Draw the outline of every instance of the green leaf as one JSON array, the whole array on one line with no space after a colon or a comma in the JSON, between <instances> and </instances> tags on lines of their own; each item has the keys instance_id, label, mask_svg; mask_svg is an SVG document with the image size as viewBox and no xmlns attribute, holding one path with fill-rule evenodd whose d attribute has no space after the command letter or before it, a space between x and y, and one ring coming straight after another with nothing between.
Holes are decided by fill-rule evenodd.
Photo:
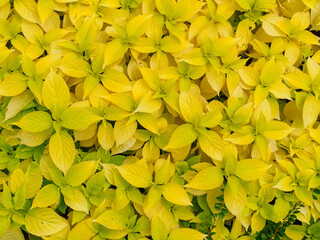
<instances>
[{"instance_id":1,"label":"green leaf","mask_svg":"<svg viewBox=\"0 0 320 240\"><path fill-rule=\"evenodd\" d=\"M308 229L308 233L311 234L316 237L320 237L320 222L319 222L312 224Z\"/></svg>"}]
</instances>

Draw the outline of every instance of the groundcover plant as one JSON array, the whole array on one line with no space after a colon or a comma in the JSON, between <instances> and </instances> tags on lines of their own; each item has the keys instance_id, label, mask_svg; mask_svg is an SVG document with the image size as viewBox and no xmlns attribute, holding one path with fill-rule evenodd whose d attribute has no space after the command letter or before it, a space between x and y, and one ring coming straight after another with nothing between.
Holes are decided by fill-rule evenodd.
<instances>
[{"instance_id":1,"label":"groundcover plant","mask_svg":"<svg viewBox=\"0 0 320 240\"><path fill-rule=\"evenodd\" d=\"M312 0L0 0L0 239L95 240L109 239L148 240L179 240L224 239L235 240L320 239L320 127L318 119L320 111L320 49L318 36L320 29L320 2Z\"/></svg>"}]
</instances>

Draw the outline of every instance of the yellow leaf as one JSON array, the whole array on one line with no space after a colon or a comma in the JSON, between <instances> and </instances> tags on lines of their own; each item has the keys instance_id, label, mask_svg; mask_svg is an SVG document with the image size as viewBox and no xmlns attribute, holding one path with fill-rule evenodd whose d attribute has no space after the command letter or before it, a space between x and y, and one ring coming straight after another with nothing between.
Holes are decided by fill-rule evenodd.
<instances>
[{"instance_id":1,"label":"yellow leaf","mask_svg":"<svg viewBox=\"0 0 320 240\"><path fill-rule=\"evenodd\" d=\"M54 119L58 119L63 111L69 106L70 96L69 89L66 83L63 78L52 70L51 69L45 80L43 85L42 92L42 97L44 104L52 113Z\"/></svg>"},{"instance_id":2,"label":"yellow leaf","mask_svg":"<svg viewBox=\"0 0 320 240\"><path fill-rule=\"evenodd\" d=\"M71 107L65 110L61 115L61 122L63 127L70 129L83 130L90 126L90 125L99 121L103 118L93 113L90 109L86 108L75 107Z\"/></svg>"},{"instance_id":3,"label":"yellow leaf","mask_svg":"<svg viewBox=\"0 0 320 240\"><path fill-rule=\"evenodd\" d=\"M230 176L229 175L227 184L225 188L224 195L224 199L226 206L230 212L236 216L240 217L242 212L246 205L247 201L247 194L245 190L242 186L239 180L236 176Z\"/></svg>"},{"instance_id":4,"label":"yellow leaf","mask_svg":"<svg viewBox=\"0 0 320 240\"><path fill-rule=\"evenodd\" d=\"M63 57L59 64L59 67L63 73L69 76L80 78L85 77L87 76L90 70L90 67L88 63L74 54L68 54Z\"/></svg>"},{"instance_id":5,"label":"yellow leaf","mask_svg":"<svg viewBox=\"0 0 320 240\"><path fill-rule=\"evenodd\" d=\"M193 188L199 190L209 190L214 189L222 185L224 179L223 176L221 169L217 167L213 166L206 168L198 173L186 186L187 187Z\"/></svg>"},{"instance_id":6,"label":"yellow leaf","mask_svg":"<svg viewBox=\"0 0 320 240\"><path fill-rule=\"evenodd\" d=\"M126 30L128 37L133 37L138 38L148 30L150 23L150 18L153 16L151 15L141 15L133 17L129 20L126 26Z\"/></svg>"},{"instance_id":7,"label":"yellow leaf","mask_svg":"<svg viewBox=\"0 0 320 240\"><path fill-rule=\"evenodd\" d=\"M295 71L297 72L290 73L284 76L284 78L287 84L291 87L295 89L301 89L306 91L310 91L311 90L312 80L310 76L305 73L301 71Z\"/></svg>"},{"instance_id":8,"label":"yellow leaf","mask_svg":"<svg viewBox=\"0 0 320 240\"><path fill-rule=\"evenodd\" d=\"M268 86L276 82L280 81L280 76L282 73L281 67L279 63L277 63L273 58L267 62L262 69L260 78L261 80L261 84L264 86Z\"/></svg>"},{"instance_id":9,"label":"yellow leaf","mask_svg":"<svg viewBox=\"0 0 320 240\"><path fill-rule=\"evenodd\" d=\"M159 12L162 14L166 15L169 18L173 18L171 17L175 16L176 6L176 2L173 0L156 0L156 6Z\"/></svg>"},{"instance_id":10,"label":"yellow leaf","mask_svg":"<svg viewBox=\"0 0 320 240\"><path fill-rule=\"evenodd\" d=\"M84 220L75 225L71 230L68 235L68 240L88 240L93 238L95 234L92 229L91 227L91 223L92 219L89 218L89 219Z\"/></svg>"},{"instance_id":11,"label":"yellow leaf","mask_svg":"<svg viewBox=\"0 0 320 240\"><path fill-rule=\"evenodd\" d=\"M67 183L72 186L78 186L85 182L90 176L91 175L95 173L97 166L97 162L95 161L84 161L82 162L81 162L72 166L67 172L65 178Z\"/></svg>"},{"instance_id":12,"label":"yellow leaf","mask_svg":"<svg viewBox=\"0 0 320 240\"><path fill-rule=\"evenodd\" d=\"M254 159L246 159L238 162L237 165L235 172L235 175L242 179L246 181L253 181L264 175L266 172L271 166L261 161Z\"/></svg>"},{"instance_id":13,"label":"yellow leaf","mask_svg":"<svg viewBox=\"0 0 320 240\"><path fill-rule=\"evenodd\" d=\"M287 124L283 122L277 121L272 121L268 122L265 128L262 133L266 138L276 140L280 140L286 137L293 129Z\"/></svg>"},{"instance_id":14,"label":"yellow leaf","mask_svg":"<svg viewBox=\"0 0 320 240\"><path fill-rule=\"evenodd\" d=\"M173 229L170 234L167 240L186 240L184 239L193 240L203 240L205 236L205 235L196 230L189 228L181 228L177 229Z\"/></svg>"},{"instance_id":15,"label":"yellow leaf","mask_svg":"<svg viewBox=\"0 0 320 240\"><path fill-rule=\"evenodd\" d=\"M107 151L112 148L112 147L114 144L114 132L112 126L109 122L103 121L102 122L99 127L97 135L100 145Z\"/></svg>"},{"instance_id":16,"label":"yellow leaf","mask_svg":"<svg viewBox=\"0 0 320 240\"><path fill-rule=\"evenodd\" d=\"M254 5L255 3L255 1L251 0L236 0L237 4L244 9L247 10L251 9Z\"/></svg>"},{"instance_id":17,"label":"yellow leaf","mask_svg":"<svg viewBox=\"0 0 320 240\"><path fill-rule=\"evenodd\" d=\"M146 129L153 133L158 134L159 134L159 128L157 124L154 123L158 120L153 116L153 115L149 113L144 113L140 112L135 114L137 121Z\"/></svg>"},{"instance_id":18,"label":"yellow leaf","mask_svg":"<svg viewBox=\"0 0 320 240\"><path fill-rule=\"evenodd\" d=\"M254 233L262 231L262 230L264 227L266 223L266 219L262 217L260 213L256 212L254 213L253 214L251 218L251 224L252 232Z\"/></svg>"},{"instance_id":19,"label":"yellow leaf","mask_svg":"<svg viewBox=\"0 0 320 240\"><path fill-rule=\"evenodd\" d=\"M165 36L161 41L161 49L166 52L172 53L179 52L183 51L187 46L181 43L181 42L177 37L173 36Z\"/></svg>"},{"instance_id":20,"label":"yellow leaf","mask_svg":"<svg viewBox=\"0 0 320 240\"><path fill-rule=\"evenodd\" d=\"M108 210L104 211L99 217L94 220L93 221L98 223L109 229L116 230L126 230L127 228L127 220L128 222L126 215L120 211Z\"/></svg>"},{"instance_id":21,"label":"yellow leaf","mask_svg":"<svg viewBox=\"0 0 320 240\"><path fill-rule=\"evenodd\" d=\"M137 127L137 123L138 122L134 121L129 122L129 119L123 119L125 120L116 121L116 122L114 126L114 138L117 145L118 146L125 143L126 142L133 136L136 131Z\"/></svg>"},{"instance_id":22,"label":"yellow leaf","mask_svg":"<svg viewBox=\"0 0 320 240\"><path fill-rule=\"evenodd\" d=\"M224 139L231 142L235 144L242 145L246 145L252 143L255 139L255 137L252 126L243 126L241 130L243 131L239 132L236 132L234 133L230 136Z\"/></svg>"},{"instance_id":23,"label":"yellow leaf","mask_svg":"<svg viewBox=\"0 0 320 240\"><path fill-rule=\"evenodd\" d=\"M44 131L52 127L52 120L51 116L47 112L41 111L37 111L29 113L25 115L24 115L16 125L20 127L22 129L29 132L35 132L35 133Z\"/></svg>"},{"instance_id":24,"label":"yellow leaf","mask_svg":"<svg viewBox=\"0 0 320 240\"><path fill-rule=\"evenodd\" d=\"M179 205L192 205L191 201L185 189L179 184L174 182L170 182L170 183L164 185L159 188L161 188L161 192L165 199L174 204Z\"/></svg>"},{"instance_id":25,"label":"yellow leaf","mask_svg":"<svg viewBox=\"0 0 320 240\"><path fill-rule=\"evenodd\" d=\"M258 106L261 103L266 99L269 94L269 91L267 87L263 87L262 85L258 85L255 90L254 93L254 107Z\"/></svg>"},{"instance_id":26,"label":"yellow leaf","mask_svg":"<svg viewBox=\"0 0 320 240\"><path fill-rule=\"evenodd\" d=\"M151 227L151 233L152 239L156 240L160 240L167 239L168 231L165 225L161 219L156 215L152 218Z\"/></svg>"},{"instance_id":27,"label":"yellow leaf","mask_svg":"<svg viewBox=\"0 0 320 240\"><path fill-rule=\"evenodd\" d=\"M102 74L101 79L101 80L103 84L108 90L119 93L122 92L126 92L131 91L132 87L132 84L125 74L117 70L113 69L108 69Z\"/></svg>"},{"instance_id":28,"label":"yellow leaf","mask_svg":"<svg viewBox=\"0 0 320 240\"><path fill-rule=\"evenodd\" d=\"M110 42L107 43L105 47L104 64L104 66L110 65L119 60L121 60L127 51L129 47L128 44L123 43L121 39L115 39Z\"/></svg>"},{"instance_id":29,"label":"yellow leaf","mask_svg":"<svg viewBox=\"0 0 320 240\"><path fill-rule=\"evenodd\" d=\"M150 172L146 163L144 162L138 162L134 164L125 164L121 166L117 167L122 177L133 186L141 188L146 188L150 186L152 181L152 176Z\"/></svg>"},{"instance_id":30,"label":"yellow leaf","mask_svg":"<svg viewBox=\"0 0 320 240\"><path fill-rule=\"evenodd\" d=\"M199 96L191 92L181 92L179 98L179 104L182 116L183 116L186 121L191 123L194 124L198 122L202 116L203 115L203 111Z\"/></svg>"},{"instance_id":31,"label":"yellow leaf","mask_svg":"<svg viewBox=\"0 0 320 240\"><path fill-rule=\"evenodd\" d=\"M222 160L222 146L223 144L221 139L219 135L213 131L209 131L205 130L200 132L198 139L199 144L201 148L210 158L218 160Z\"/></svg>"},{"instance_id":32,"label":"yellow leaf","mask_svg":"<svg viewBox=\"0 0 320 240\"><path fill-rule=\"evenodd\" d=\"M53 184L48 184L40 189L40 190L35 197L32 204L32 208L36 208L37 207L42 208L47 207L54 204L59 201L60 197L60 191L59 191L57 186Z\"/></svg>"},{"instance_id":33,"label":"yellow leaf","mask_svg":"<svg viewBox=\"0 0 320 240\"><path fill-rule=\"evenodd\" d=\"M21 17L28 21L36 23L40 23L40 21L37 9L37 5L35 1L31 0L16 0L18 1L14 1L14 9L18 12Z\"/></svg>"},{"instance_id":34,"label":"yellow leaf","mask_svg":"<svg viewBox=\"0 0 320 240\"><path fill-rule=\"evenodd\" d=\"M5 78L4 80L0 82L0 95L5 96L15 96L23 92L27 89L27 78L23 75L19 73L13 73L6 77Z\"/></svg>"},{"instance_id":35,"label":"yellow leaf","mask_svg":"<svg viewBox=\"0 0 320 240\"><path fill-rule=\"evenodd\" d=\"M52 160L59 169L65 173L68 171L72 164L74 160L76 153L76 151L72 137L65 131L61 131L60 133L56 133L50 138L49 145L49 152L52 159Z\"/></svg>"},{"instance_id":36,"label":"yellow leaf","mask_svg":"<svg viewBox=\"0 0 320 240\"><path fill-rule=\"evenodd\" d=\"M53 0L38 0L37 7L37 8L42 25L43 24L45 23L48 18L49 18L53 11L54 4Z\"/></svg>"},{"instance_id":37,"label":"yellow leaf","mask_svg":"<svg viewBox=\"0 0 320 240\"><path fill-rule=\"evenodd\" d=\"M74 210L88 213L88 201L81 191L80 192L77 188L73 188L69 186L63 186L61 189L61 191L64 196L64 200L65 204Z\"/></svg>"},{"instance_id":38,"label":"yellow leaf","mask_svg":"<svg viewBox=\"0 0 320 240\"><path fill-rule=\"evenodd\" d=\"M301 240L306 236L307 232L306 230L307 230L305 226L297 225L289 225L285 230L285 234L289 237L294 240Z\"/></svg>"},{"instance_id":39,"label":"yellow leaf","mask_svg":"<svg viewBox=\"0 0 320 240\"><path fill-rule=\"evenodd\" d=\"M25 226L28 232L36 236L46 236L54 234L60 231L68 226L68 222L63 218L56 213L55 212L55 211L49 208L36 208L29 210L25 217Z\"/></svg>"},{"instance_id":40,"label":"yellow leaf","mask_svg":"<svg viewBox=\"0 0 320 240\"><path fill-rule=\"evenodd\" d=\"M191 124L183 124L178 127L175 130L171 136L171 137L168 144L165 148L166 149L170 149L181 148L191 144L192 143L197 139L198 135L194 128L193 128Z\"/></svg>"},{"instance_id":41,"label":"yellow leaf","mask_svg":"<svg viewBox=\"0 0 320 240\"><path fill-rule=\"evenodd\" d=\"M306 98L304 103L303 106L303 115L302 113L304 126L305 128L307 127L311 124L315 123L317 119L320 112L320 105L319 100L315 97L313 95L309 94Z\"/></svg>"},{"instance_id":42,"label":"yellow leaf","mask_svg":"<svg viewBox=\"0 0 320 240\"><path fill-rule=\"evenodd\" d=\"M80 27L76 35L76 39L79 45L80 50L84 51L89 49L91 44L93 44L94 41L96 37L96 34L98 30L98 28L94 17L92 17L88 19L84 21L84 22Z\"/></svg>"},{"instance_id":43,"label":"yellow leaf","mask_svg":"<svg viewBox=\"0 0 320 240\"><path fill-rule=\"evenodd\" d=\"M296 188L295 186L294 192L297 198L301 201L309 206L313 206L313 198L312 193L307 187L301 186L297 186Z\"/></svg>"}]
</instances>

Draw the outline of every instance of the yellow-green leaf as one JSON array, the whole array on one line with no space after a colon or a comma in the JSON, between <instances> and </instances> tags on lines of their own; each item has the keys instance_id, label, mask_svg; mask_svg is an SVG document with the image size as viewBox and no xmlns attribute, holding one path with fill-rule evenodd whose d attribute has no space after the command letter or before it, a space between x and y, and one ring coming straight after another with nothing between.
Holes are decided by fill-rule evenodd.
<instances>
[{"instance_id":1,"label":"yellow-green leaf","mask_svg":"<svg viewBox=\"0 0 320 240\"><path fill-rule=\"evenodd\" d=\"M261 161L254 159L246 159L238 162L237 165L235 172L235 175L242 179L246 181L253 181L264 175L266 172L271 166Z\"/></svg>"},{"instance_id":2,"label":"yellow-green leaf","mask_svg":"<svg viewBox=\"0 0 320 240\"><path fill-rule=\"evenodd\" d=\"M94 220L93 221L98 223L102 225L107 228L114 230L123 230L127 229L127 222L128 220L125 214L122 212L120 211L108 210L104 212L96 219Z\"/></svg>"},{"instance_id":3,"label":"yellow-green leaf","mask_svg":"<svg viewBox=\"0 0 320 240\"><path fill-rule=\"evenodd\" d=\"M138 162L134 164L125 164L116 168L118 169L122 177L133 186L141 188L146 188L150 186L152 181L152 176L149 169L148 168L147 164L144 162Z\"/></svg>"},{"instance_id":4,"label":"yellow-green leaf","mask_svg":"<svg viewBox=\"0 0 320 240\"><path fill-rule=\"evenodd\" d=\"M42 208L47 207L59 201L60 197L60 191L59 191L57 186L53 184L48 184L40 189L40 190L36 195L34 199L32 204L32 208L36 208L37 207Z\"/></svg>"},{"instance_id":5,"label":"yellow-green leaf","mask_svg":"<svg viewBox=\"0 0 320 240\"><path fill-rule=\"evenodd\" d=\"M71 107L67 109L61 114L61 120L62 126L69 129L82 130L86 129L87 127L96 122L97 122L102 119L102 118L95 114L87 108L73 107Z\"/></svg>"},{"instance_id":6,"label":"yellow-green leaf","mask_svg":"<svg viewBox=\"0 0 320 240\"><path fill-rule=\"evenodd\" d=\"M69 185L73 186L77 186L85 182L90 176L90 175L94 174L95 171L97 167L97 162L95 161L85 161L74 165L67 171L66 176L66 181Z\"/></svg>"},{"instance_id":7,"label":"yellow-green leaf","mask_svg":"<svg viewBox=\"0 0 320 240\"><path fill-rule=\"evenodd\" d=\"M170 234L167 240L187 240L185 239L192 240L203 240L205 236L205 235L196 230L189 228L181 228L177 229L173 229Z\"/></svg>"},{"instance_id":8,"label":"yellow-green leaf","mask_svg":"<svg viewBox=\"0 0 320 240\"><path fill-rule=\"evenodd\" d=\"M166 184L161 187L161 192L165 199L174 204L181 205L192 205L191 202L191 201L185 189L179 184L174 182L169 182L171 183Z\"/></svg>"},{"instance_id":9,"label":"yellow-green leaf","mask_svg":"<svg viewBox=\"0 0 320 240\"><path fill-rule=\"evenodd\" d=\"M29 210L25 217L25 226L28 232L36 236L41 236L39 237L51 235L56 233L68 226L68 224L66 220L60 216L53 210L49 208L35 208L30 210Z\"/></svg>"},{"instance_id":10,"label":"yellow-green leaf","mask_svg":"<svg viewBox=\"0 0 320 240\"><path fill-rule=\"evenodd\" d=\"M194 128L193 128L191 124L183 124L176 128L176 129L171 136L171 137L168 144L165 148L167 149L171 149L180 148L184 147L192 143L197 139L198 135Z\"/></svg>"},{"instance_id":11,"label":"yellow-green leaf","mask_svg":"<svg viewBox=\"0 0 320 240\"><path fill-rule=\"evenodd\" d=\"M25 115L24 115L16 125L20 127L22 129L29 132L35 132L35 133L44 131L52 127L52 120L51 116L47 112L41 111L37 111L29 113Z\"/></svg>"},{"instance_id":12,"label":"yellow-green leaf","mask_svg":"<svg viewBox=\"0 0 320 240\"><path fill-rule=\"evenodd\" d=\"M69 106L70 96L69 89L66 83L62 77L52 70L51 69L45 80L43 85L42 92L42 98L45 106L52 112L53 116L55 119L59 118L62 112Z\"/></svg>"},{"instance_id":13,"label":"yellow-green leaf","mask_svg":"<svg viewBox=\"0 0 320 240\"><path fill-rule=\"evenodd\" d=\"M59 132L61 133L56 133L50 138L49 145L49 152L52 159L52 160L59 169L65 173L66 173L71 166L74 160L76 153L76 151L72 137L66 132L64 131Z\"/></svg>"},{"instance_id":14,"label":"yellow-green leaf","mask_svg":"<svg viewBox=\"0 0 320 240\"><path fill-rule=\"evenodd\" d=\"M187 187L193 188L199 190L209 190L214 189L220 186L223 182L224 178L223 179L223 174L220 168L213 166L206 168L198 173L186 186Z\"/></svg>"}]
</instances>

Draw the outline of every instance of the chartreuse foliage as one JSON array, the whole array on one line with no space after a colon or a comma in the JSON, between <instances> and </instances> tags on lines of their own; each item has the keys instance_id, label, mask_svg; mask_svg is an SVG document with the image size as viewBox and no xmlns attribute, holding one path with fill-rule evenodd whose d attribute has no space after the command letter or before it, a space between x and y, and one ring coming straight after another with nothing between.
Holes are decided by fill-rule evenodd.
<instances>
[{"instance_id":1,"label":"chartreuse foliage","mask_svg":"<svg viewBox=\"0 0 320 240\"><path fill-rule=\"evenodd\" d=\"M320 46L319 42L320 20L320 2L315 0L14 0L0 0L0 239L93 240L113 239L127 240L237 240L320 239Z\"/></svg>"}]
</instances>

